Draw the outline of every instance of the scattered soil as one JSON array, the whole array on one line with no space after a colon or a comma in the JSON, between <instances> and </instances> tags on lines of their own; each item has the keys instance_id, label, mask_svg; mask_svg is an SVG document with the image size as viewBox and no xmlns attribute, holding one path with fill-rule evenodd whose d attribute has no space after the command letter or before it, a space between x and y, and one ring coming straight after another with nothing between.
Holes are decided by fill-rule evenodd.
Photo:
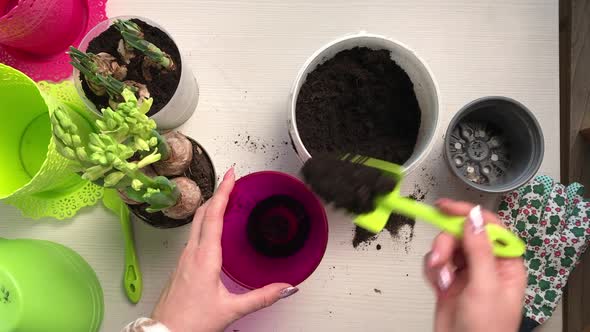
<instances>
[{"instance_id":1,"label":"scattered soil","mask_svg":"<svg viewBox=\"0 0 590 332\"><path fill-rule=\"evenodd\" d=\"M369 212L375 209L375 199L380 196L391 192L395 187L396 181L390 177L386 176L379 170L375 168L337 159L330 155L320 154L306 161L301 171L305 182L310 186L313 191L328 203L333 203L336 208L342 208L354 214L361 214Z\"/></svg>"},{"instance_id":2,"label":"scattered soil","mask_svg":"<svg viewBox=\"0 0 590 332\"><path fill-rule=\"evenodd\" d=\"M229 140L234 143L234 146L250 153L254 153L258 155L264 155L264 169L271 169L276 168L275 163L282 157L287 155L289 151L285 151L285 146L289 145L288 141L265 138L249 134L250 133L239 133ZM255 167L247 172L255 171L260 169ZM227 150L220 151L218 153L227 153ZM228 138L224 137L223 140L227 141ZM243 167L247 165L240 165Z\"/></svg>"},{"instance_id":3,"label":"scattered soil","mask_svg":"<svg viewBox=\"0 0 590 332\"><path fill-rule=\"evenodd\" d=\"M392 239L399 241L403 241L406 248L406 250L413 239L414 233L415 220L396 214L392 214L389 219L384 229L391 234ZM353 247L356 248L360 245L366 246L372 243L377 237L377 235L367 231L357 226L354 232L354 236L352 242ZM408 237L401 238L400 230L407 226L410 230ZM425 194L423 197L421 189L418 193L421 193L419 197L416 197L416 192L409 196L411 198L419 201L423 201ZM376 249L381 251L381 245L377 243Z\"/></svg>"},{"instance_id":4,"label":"scattered soil","mask_svg":"<svg viewBox=\"0 0 590 332\"><path fill-rule=\"evenodd\" d=\"M385 227L384 230L390 233L393 240L402 240L407 247L413 239L413 232L415 224L415 220L396 214L391 214ZM355 229L352 244L354 248L358 248L360 246L370 245L377 238L378 234L374 234L358 226ZM406 226L410 227L410 233L408 237L403 239L400 236L400 230ZM377 250L381 250L381 245L377 244Z\"/></svg>"},{"instance_id":5,"label":"scattered soil","mask_svg":"<svg viewBox=\"0 0 590 332\"><path fill-rule=\"evenodd\" d=\"M374 292L378 294L382 294L382 291L380 289L374 288Z\"/></svg>"},{"instance_id":6,"label":"scattered soil","mask_svg":"<svg viewBox=\"0 0 590 332\"><path fill-rule=\"evenodd\" d=\"M406 72L392 60L389 51L356 47L339 53L319 66L307 76L298 96L296 118L298 130L304 145L312 155L324 152L351 153L368 156L402 164L411 156L415 146L420 125L421 113L411 81Z\"/></svg>"},{"instance_id":7,"label":"scattered soil","mask_svg":"<svg viewBox=\"0 0 590 332\"><path fill-rule=\"evenodd\" d=\"M233 141L235 145L249 152L254 152L252 153L260 152L266 154L271 148L275 148L274 140L266 140L262 138L253 136L248 134L238 134L238 139Z\"/></svg>"},{"instance_id":8,"label":"scattered soil","mask_svg":"<svg viewBox=\"0 0 590 332\"><path fill-rule=\"evenodd\" d=\"M162 109L170 100L174 94L180 81L181 69L180 53L176 45L168 35L159 29L137 19L131 19L139 25L144 33L144 38L158 47L165 52L170 55L176 65L175 71L165 71L155 68L149 69L153 79L147 83L142 74L142 66L143 56L136 51L137 56L132 59L129 64L125 64L121 57L117 51L117 46L121 36L118 30L112 25L88 44L87 52L95 53L106 52L117 58L119 64L127 66L128 72L125 80L132 80L147 85L148 90L154 99L153 104L147 115L152 116ZM96 96L90 89L86 83L83 75L79 75L82 83L82 87L88 99L94 103L98 109L104 108L108 107L108 96Z\"/></svg>"},{"instance_id":9,"label":"scattered soil","mask_svg":"<svg viewBox=\"0 0 590 332\"><path fill-rule=\"evenodd\" d=\"M353 239L352 242L354 248L357 248L359 245L364 244L368 244L370 243L377 238L377 234L374 234L360 227L356 226Z\"/></svg>"},{"instance_id":10,"label":"scattered soil","mask_svg":"<svg viewBox=\"0 0 590 332\"><path fill-rule=\"evenodd\" d=\"M424 189L417 184L414 185L414 190L411 196L409 197L411 197L418 201L423 201L428 193L428 191Z\"/></svg>"},{"instance_id":11,"label":"scattered soil","mask_svg":"<svg viewBox=\"0 0 590 332\"><path fill-rule=\"evenodd\" d=\"M207 154L198 143L189 137L187 137L191 142L193 146L193 158L188 169L183 175L195 181L200 189L205 202L212 197L215 189L216 178L213 166L211 160ZM151 225L158 228L172 228L181 226L191 222L194 216L183 219L173 219L166 216L161 212L151 213L146 212L147 204L140 205L129 205L129 207L134 214Z\"/></svg>"},{"instance_id":12,"label":"scattered soil","mask_svg":"<svg viewBox=\"0 0 590 332\"><path fill-rule=\"evenodd\" d=\"M274 257L285 257L293 254L302 248L308 236L310 228L310 219L303 205L298 201L286 195L274 195L262 201L255 206L248 219L247 229L248 237L250 242L256 250L267 256Z\"/></svg>"},{"instance_id":13,"label":"scattered soil","mask_svg":"<svg viewBox=\"0 0 590 332\"><path fill-rule=\"evenodd\" d=\"M412 241L413 237L413 231L415 224L415 220L396 214L392 214L389 219L385 227L385 228L390 234L394 238L400 238L400 231L403 227L408 226L410 227L410 234L408 238L404 240L406 245Z\"/></svg>"}]
</instances>

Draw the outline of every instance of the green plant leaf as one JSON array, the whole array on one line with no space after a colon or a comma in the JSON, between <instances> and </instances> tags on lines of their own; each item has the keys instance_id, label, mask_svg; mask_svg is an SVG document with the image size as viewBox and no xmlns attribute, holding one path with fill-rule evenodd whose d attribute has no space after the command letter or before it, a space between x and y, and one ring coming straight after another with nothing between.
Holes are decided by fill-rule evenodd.
<instances>
[{"instance_id":1,"label":"green plant leaf","mask_svg":"<svg viewBox=\"0 0 590 332\"><path fill-rule=\"evenodd\" d=\"M144 200L143 196L144 192L142 191L136 191L132 189L134 188L129 187L125 189L126 196L133 200L137 202L144 202Z\"/></svg>"},{"instance_id":2,"label":"green plant leaf","mask_svg":"<svg viewBox=\"0 0 590 332\"><path fill-rule=\"evenodd\" d=\"M149 98L145 100L144 100L140 107L139 108L140 113L143 114L147 114L149 111L153 103L153 98Z\"/></svg>"},{"instance_id":3,"label":"green plant leaf","mask_svg":"<svg viewBox=\"0 0 590 332\"><path fill-rule=\"evenodd\" d=\"M167 193L159 192L153 192L155 193L145 194L144 197L145 202L151 206L149 208L155 211L158 211L162 209L172 207L178 202Z\"/></svg>"}]
</instances>

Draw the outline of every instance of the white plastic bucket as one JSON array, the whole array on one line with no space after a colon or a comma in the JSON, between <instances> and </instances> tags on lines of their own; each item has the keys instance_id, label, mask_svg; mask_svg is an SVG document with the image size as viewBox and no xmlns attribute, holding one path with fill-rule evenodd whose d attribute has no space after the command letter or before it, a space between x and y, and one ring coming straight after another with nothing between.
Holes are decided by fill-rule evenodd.
<instances>
[{"instance_id":1,"label":"white plastic bucket","mask_svg":"<svg viewBox=\"0 0 590 332\"><path fill-rule=\"evenodd\" d=\"M299 72L293 86L289 104L288 119L289 133L299 158L304 162L312 157L302 142L298 132L296 117L296 106L300 88L304 83L308 74L312 72L319 65L333 57L339 52L356 47L366 47L370 49L379 50L385 49L390 51L392 59L402 68L406 71L412 82L421 111L421 123L414 152L408 160L403 165L407 173L411 172L429 152L432 147L439 120L439 110L440 100L438 87L430 70L424 61L410 49L401 43L383 36L361 32L357 34L346 36L332 41L313 54L305 63Z\"/></svg>"}]
</instances>

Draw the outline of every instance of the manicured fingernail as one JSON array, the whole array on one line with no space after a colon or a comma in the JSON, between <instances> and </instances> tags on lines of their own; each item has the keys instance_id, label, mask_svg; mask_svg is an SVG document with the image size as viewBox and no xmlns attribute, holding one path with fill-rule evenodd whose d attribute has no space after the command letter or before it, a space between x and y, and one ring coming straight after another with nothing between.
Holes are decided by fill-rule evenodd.
<instances>
[{"instance_id":1,"label":"manicured fingernail","mask_svg":"<svg viewBox=\"0 0 590 332\"><path fill-rule=\"evenodd\" d=\"M431 285L436 288L437 286L438 274L438 270L434 268L433 267L430 262L430 257L431 253L429 253L425 255L423 262L423 271L424 275Z\"/></svg>"},{"instance_id":2,"label":"manicured fingernail","mask_svg":"<svg viewBox=\"0 0 590 332\"><path fill-rule=\"evenodd\" d=\"M435 251L431 251L429 254L428 260L428 264L431 266L435 266L439 263L440 259L440 255Z\"/></svg>"},{"instance_id":3,"label":"manicured fingernail","mask_svg":"<svg viewBox=\"0 0 590 332\"><path fill-rule=\"evenodd\" d=\"M471 224L473 233L478 234L484 231L484 221L481 209L481 206L478 205L471 209L468 216L468 220Z\"/></svg>"},{"instance_id":4,"label":"manicured fingernail","mask_svg":"<svg viewBox=\"0 0 590 332\"><path fill-rule=\"evenodd\" d=\"M441 268L438 275L438 279L437 283L440 290L444 291L448 290L451 285L453 280L453 276L448 266L444 266L446 267Z\"/></svg>"},{"instance_id":5,"label":"manicured fingernail","mask_svg":"<svg viewBox=\"0 0 590 332\"><path fill-rule=\"evenodd\" d=\"M280 299L284 299L298 292L300 290L296 287L288 287L280 291Z\"/></svg>"},{"instance_id":6,"label":"manicured fingernail","mask_svg":"<svg viewBox=\"0 0 590 332\"><path fill-rule=\"evenodd\" d=\"M224 180L229 178L235 176L235 174L234 167L231 167L226 173L224 176Z\"/></svg>"}]
</instances>

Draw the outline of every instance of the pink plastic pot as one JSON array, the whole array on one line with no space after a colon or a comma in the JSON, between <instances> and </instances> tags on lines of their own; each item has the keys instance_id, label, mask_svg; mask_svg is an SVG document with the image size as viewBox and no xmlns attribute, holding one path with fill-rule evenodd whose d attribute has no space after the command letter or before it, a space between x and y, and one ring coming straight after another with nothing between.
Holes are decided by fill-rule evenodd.
<instances>
[{"instance_id":1,"label":"pink plastic pot","mask_svg":"<svg viewBox=\"0 0 590 332\"><path fill-rule=\"evenodd\" d=\"M0 0L0 44L7 46L15 50L36 55L50 55L65 51L84 31L87 25L88 15L86 0Z\"/></svg>"},{"instance_id":2,"label":"pink plastic pot","mask_svg":"<svg viewBox=\"0 0 590 332\"><path fill-rule=\"evenodd\" d=\"M223 256L223 271L235 282L248 289L256 289L275 282L284 282L293 285L298 285L310 276L321 262L327 246L328 238L328 224L326 215L323 205L313 193L298 179L283 173L271 171L265 171L250 174L238 180L230 197L224 218L224 223L222 240ZM283 257L269 257L255 250L249 241L246 230L249 215L258 203L274 195L288 195L302 204L310 218L310 228L308 237L301 249L291 256Z\"/></svg>"}]
</instances>

